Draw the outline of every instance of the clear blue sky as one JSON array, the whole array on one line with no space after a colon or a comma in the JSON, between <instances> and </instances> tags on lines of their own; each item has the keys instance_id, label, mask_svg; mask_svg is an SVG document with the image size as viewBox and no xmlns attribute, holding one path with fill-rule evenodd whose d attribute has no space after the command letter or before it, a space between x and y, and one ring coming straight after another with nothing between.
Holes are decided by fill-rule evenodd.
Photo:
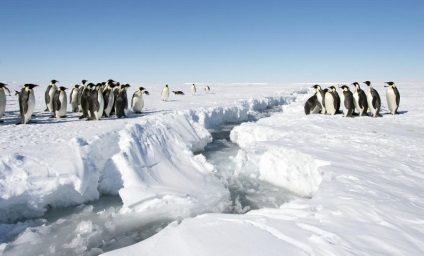
<instances>
[{"instance_id":1,"label":"clear blue sky","mask_svg":"<svg viewBox=\"0 0 424 256\"><path fill-rule=\"evenodd\" d=\"M216 82L279 82L360 81L365 80L378 81L417 82L424 81L424 0L396 0L314 1L310 0L286 1L176 0L124 1L95 0L51 1L0 0L0 81L48 83L50 79L56 79L65 84L73 84L85 78L96 83L111 78L122 82L153 83Z\"/></svg>"}]
</instances>

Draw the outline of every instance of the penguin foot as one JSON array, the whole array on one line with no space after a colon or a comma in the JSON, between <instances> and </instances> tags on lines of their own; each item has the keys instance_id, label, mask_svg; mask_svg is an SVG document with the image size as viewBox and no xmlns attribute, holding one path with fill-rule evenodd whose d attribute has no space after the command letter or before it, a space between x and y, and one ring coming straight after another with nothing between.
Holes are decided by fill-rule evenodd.
<instances>
[{"instance_id":1,"label":"penguin foot","mask_svg":"<svg viewBox=\"0 0 424 256\"><path fill-rule=\"evenodd\" d=\"M67 116L65 114L64 116L60 116L60 118L66 118Z\"/></svg>"},{"instance_id":2,"label":"penguin foot","mask_svg":"<svg viewBox=\"0 0 424 256\"><path fill-rule=\"evenodd\" d=\"M4 123L4 120L0 120L0 123Z\"/></svg>"},{"instance_id":3,"label":"penguin foot","mask_svg":"<svg viewBox=\"0 0 424 256\"><path fill-rule=\"evenodd\" d=\"M95 120L93 118L89 117L89 119L88 117L86 121L90 121Z\"/></svg>"},{"instance_id":4,"label":"penguin foot","mask_svg":"<svg viewBox=\"0 0 424 256\"><path fill-rule=\"evenodd\" d=\"M82 119L87 117L84 115L80 116L79 119Z\"/></svg>"},{"instance_id":5,"label":"penguin foot","mask_svg":"<svg viewBox=\"0 0 424 256\"><path fill-rule=\"evenodd\" d=\"M17 125L21 125L23 123L21 122L17 123L15 124Z\"/></svg>"},{"instance_id":6,"label":"penguin foot","mask_svg":"<svg viewBox=\"0 0 424 256\"><path fill-rule=\"evenodd\" d=\"M142 112L140 111L136 111L135 114L142 114Z\"/></svg>"},{"instance_id":7,"label":"penguin foot","mask_svg":"<svg viewBox=\"0 0 424 256\"><path fill-rule=\"evenodd\" d=\"M55 118L55 115L53 115L48 118Z\"/></svg>"},{"instance_id":8,"label":"penguin foot","mask_svg":"<svg viewBox=\"0 0 424 256\"><path fill-rule=\"evenodd\" d=\"M49 112L49 109L47 108L43 111L48 112Z\"/></svg>"}]
</instances>

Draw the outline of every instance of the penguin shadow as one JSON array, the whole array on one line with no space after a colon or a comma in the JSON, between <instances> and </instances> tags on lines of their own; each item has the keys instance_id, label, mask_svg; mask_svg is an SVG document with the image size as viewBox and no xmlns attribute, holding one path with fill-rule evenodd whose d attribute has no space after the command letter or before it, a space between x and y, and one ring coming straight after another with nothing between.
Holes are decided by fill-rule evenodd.
<instances>
[{"instance_id":1,"label":"penguin shadow","mask_svg":"<svg viewBox=\"0 0 424 256\"><path fill-rule=\"evenodd\" d=\"M398 115L402 115L408 113L408 111L398 111L397 113ZM390 114L392 113L388 112L383 115L392 115Z\"/></svg>"}]
</instances>

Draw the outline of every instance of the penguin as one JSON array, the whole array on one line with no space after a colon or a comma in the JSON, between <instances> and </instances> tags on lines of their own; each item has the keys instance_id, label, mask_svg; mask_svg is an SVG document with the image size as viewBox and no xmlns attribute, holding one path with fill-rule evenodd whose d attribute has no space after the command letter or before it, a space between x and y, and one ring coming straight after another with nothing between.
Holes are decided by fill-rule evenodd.
<instances>
[{"instance_id":1,"label":"penguin","mask_svg":"<svg viewBox=\"0 0 424 256\"><path fill-rule=\"evenodd\" d=\"M104 106L104 100L102 92L102 84L98 83L94 88L91 93L91 104L89 104L89 108L90 116L87 120L95 120L93 119L99 120L103 116Z\"/></svg>"},{"instance_id":2,"label":"penguin","mask_svg":"<svg viewBox=\"0 0 424 256\"><path fill-rule=\"evenodd\" d=\"M169 95L169 89L168 85L165 85L165 86L162 91L161 93L161 97L162 101L168 101Z\"/></svg>"},{"instance_id":3,"label":"penguin","mask_svg":"<svg viewBox=\"0 0 424 256\"><path fill-rule=\"evenodd\" d=\"M44 111L49 112L53 112L53 97L57 89L56 83L60 81L58 81L53 79L50 83L45 92L45 96L46 110Z\"/></svg>"},{"instance_id":4,"label":"penguin","mask_svg":"<svg viewBox=\"0 0 424 256\"><path fill-rule=\"evenodd\" d=\"M20 119L21 117L20 123L17 123L17 125L22 124L27 124L31 121L32 113L34 112L35 104L35 98L33 88L34 88L39 85L31 84L24 84L24 85L19 94L19 99Z\"/></svg>"},{"instance_id":5,"label":"penguin","mask_svg":"<svg viewBox=\"0 0 424 256\"><path fill-rule=\"evenodd\" d=\"M151 95L150 94L148 91L144 90L143 89L143 94L147 95Z\"/></svg>"},{"instance_id":6,"label":"penguin","mask_svg":"<svg viewBox=\"0 0 424 256\"><path fill-rule=\"evenodd\" d=\"M209 94L210 90L210 88L211 87L207 86L203 89L205 89L206 94Z\"/></svg>"},{"instance_id":7,"label":"penguin","mask_svg":"<svg viewBox=\"0 0 424 256\"><path fill-rule=\"evenodd\" d=\"M337 103L336 98L331 88L327 88L323 90L324 92L325 97L324 98L326 109L326 113L330 115L335 115L337 112Z\"/></svg>"},{"instance_id":8,"label":"penguin","mask_svg":"<svg viewBox=\"0 0 424 256\"><path fill-rule=\"evenodd\" d=\"M80 85L76 84L72 90L71 91L69 96L70 98L70 102L72 110L72 112L78 112L78 103L79 89Z\"/></svg>"},{"instance_id":9,"label":"penguin","mask_svg":"<svg viewBox=\"0 0 424 256\"><path fill-rule=\"evenodd\" d=\"M91 108L92 101L91 98L92 100L91 94L92 96L92 91L95 86L93 83L89 83L86 87L85 85L82 93L81 100L82 116L78 119L89 118L91 117L90 107Z\"/></svg>"},{"instance_id":10,"label":"penguin","mask_svg":"<svg viewBox=\"0 0 424 256\"><path fill-rule=\"evenodd\" d=\"M58 89L55 93L55 94L53 98L53 114L52 118L56 117L57 118L62 118L66 117L67 105L67 96L65 91L67 88L62 86L58 88ZM77 90L75 90L77 95L77 93L78 87Z\"/></svg>"},{"instance_id":11,"label":"penguin","mask_svg":"<svg viewBox=\"0 0 424 256\"><path fill-rule=\"evenodd\" d=\"M127 84L123 86L122 86L116 98L115 109L116 116L119 118L124 117L126 117L126 111L128 108L127 87L128 89L130 86L131 85Z\"/></svg>"},{"instance_id":12,"label":"penguin","mask_svg":"<svg viewBox=\"0 0 424 256\"><path fill-rule=\"evenodd\" d=\"M364 83L368 86L367 93L367 99L368 107L370 110L372 116L375 117L381 117L381 114L379 113L381 105L381 101L380 97L378 93L372 86L370 81L365 81Z\"/></svg>"},{"instance_id":13,"label":"penguin","mask_svg":"<svg viewBox=\"0 0 424 256\"><path fill-rule=\"evenodd\" d=\"M353 93L354 103L356 109L359 113L359 116L362 116L367 115L368 106L367 97L365 93L360 87L359 83L355 82L351 84L354 85L355 88Z\"/></svg>"},{"instance_id":14,"label":"penguin","mask_svg":"<svg viewBox=\"0 0 424 256\"><path fill-rule=\"evenodd\" d=\"M15 90L15 94L13 95L18 96L19 96L20 92Z\"/></svg>"},{"instance_id":15,"label":"penguin","mask_svg":"<svg viewBox=\"0 0 424 256\"><path fill-rule=\"evenodd\" d=\"M131 106L134 113L139 114L141 114L142 108L144 107L144 103L143 96L142 96L144 92L143 90L146 89L143 87L139 87L139 89L133 94L131 102Z\"/></svg>"},{"instance_id":16,"label":"penguin","mask_svg":"<svg viewBox=\"0 0 424 256\"><path fill-rule=\"evenodd\" d=\"M387 86L384 87L387 87L386 93L386 97L389 110L392 115L398 114L398 109L400 101L400 95L398 90L397 87L394 82L386 82ZM0 116L1 118L1 114Z\"/></svg>"},{"instance_id":17,"label":"penguin","mask_svg":"<svg viewBox=\"0 0 424 256\"><path fill-rule=\"evenodd\" d=\"M111 113L113 106L115 102L115 94L113 88L114 86L115 88L114 80L110 79L105 83L103 91L104 103L104 111L103 115L107 117L109 117Z\"/></svg>"},{"instance_id":18,"label":"penguin","mask_svg":"<svg viewBox=\"0 0 424 256\"><path fill-rule=\"evenodd\" d=\"M330 86L329 88L332 90L334 99L335 100L336 108L336 114L342 113L340 111L341 102L340 101L340 97L335 86Z\"/></svg>"},{"instance_id":19,"label":"penguin","mask_svg":"<svg viewBox=\"0 0 424 256\"><path fill-rule=\"evenodd\" d=\"M317 84L311 87L314 88L317 93L317 97L319 104L320 102L321 110L321 114L325 114L326 112L324 98L325 96L323 90L322 90L320 85Z\"/></svg>"},{"instance_id":20,"label":"penguin","mask_svg":"<svg viewBox=\"0 0 424 256\"><path fill-rule=\"evenodd\" d=\"M345 117L353 117L354 105L353 95L348 86L344 85L340 87L342 90L341 97L340 95L342 108L343 109L343 113Z\"/></svg>"},{"instance_id":21,"label":"penguin","mask_svg":"<svg viewBox=\"0 0 424 256\"><path fill-rule=\"evenodd\" d=\"M83 93L86 87L86 84L87 80L82 80L81 85L78 90L77 105L78 103L78 112L82 112L81 100L82 98Z\"/></svg>"},{"instance_id":22,"label":"penguin","mask_svg":"<svg viewBox=\"0 0 424 256\"><path fill-rule=\"evenodd\" d=\"M320 111L321 110L321 106L318 100L317 93L316 91L306 102L304 106L304 110L306 115L308 115L311 113L316 113Z\"/></svg>"},{"instance_id":23,"label":"penguin","mask_svg":"<svg viewBox=\"0 0 424 256\"><path fill-rule=\"evenodd\" d=\"M196 91L196 87L195 84L192 84L191 89L192 95L195 95Z\"/></svg>"},{"instance_id":24,"label":"penguin","mask_svg":"<svg viewBox=\"0 0 424 256\"><path fill-rule=\"evenodd\" d=\"M8 84L0 83L0 119L1 119L5 112L6 106L6 95L5 91L7 90L9 92L9 96L10 96L10 92L8 88L5 86ZM0 123L5 122L2 120L0 120Z\"/></svg>"}]
</instances>

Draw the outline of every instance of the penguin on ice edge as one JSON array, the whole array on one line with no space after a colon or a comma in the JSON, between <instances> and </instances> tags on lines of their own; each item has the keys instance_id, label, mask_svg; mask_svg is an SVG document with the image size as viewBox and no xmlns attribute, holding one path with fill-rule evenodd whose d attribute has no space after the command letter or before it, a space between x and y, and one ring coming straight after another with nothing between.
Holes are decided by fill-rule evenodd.
<instances>
[{"instance_id":1,"label":"penguin on ice edge","mask_svg":"<svg viewBox=\"0 0 424 256\"><path fill-rule=\"evenodd\" d=\"M57 89L56 83L60 81L58 81L53 79L50 83L45 92L45 97L46 109L45 111L49 112L53 112L53 98L55 93Z\"/></svg>"},{"instance_id":2,"label":"penguin on ice edge","mask_svg":"<svg viewBox=\"0 0 424 256\"><path fill-rule=\"evenodd\" d=\"M342 90L341 99L341 103L343 111L344 116L347 117L353 117L353 112L355 107L354 104L353 95L348 86L344 85L340 87Z\"/></svg>"},{"instance_id":3,"label":"penguin on ice edge","mask_svg":"<svg viewBox=\"0 0 424 256\"><path fill-rule=\"evenodd\" d=\"M372 86L370 81L365 81L364 83L368 86L367 93L367 99L368 107L370 110L373 117L380 117L383 116L379 113L381 105L381 101L380 97L378 93Z\"/></svg>"},{"instance_id":4,"label":"penguin on ice edge","mask_svg":"<svg viewBox=\"0 0 424 256\"><path fill-rule=\"evenodd\" d=\"M115 107L115 113L118 118L125 117L126 117L126 112L128 108L127 87L128 88L131 86L128 84L126 84L121 86L121 89L120 89L116 98Z\"/></svg>"},{"instance_id":5,"label":"penguin on ice edge","mask_svg":"<svg viewBox=\"0 0 424 256\"><path fill-rule=\"evenodd\" d=\"M90 118L89 116L87 120L95 120L93 119L99 120L103 116L104 108L104 100L102 92L102 86L101 84L97 84L91 93L91 104L89 104L89 108Z\"/></svg>"},{"instance_id":6,"label":"penguin on ice edge","mask_svg":"<svg viewBox=\"0 0 424 256\"><path fill-rule=\"evenodd\" d=\"M368 106L367 97L365 93L360 87L359 83L355 82L351 84L354 85L355 88L353 94L354 102L356 110L359 112L359 116L362 116L367 115Z\"/></svg>"},{"instance_id":7,"label":"penguin on ice edge","mask_svg":"<svg viewBox=\"0 0 424 256\"><path fill-rule=\"evenodd\" d=\"M9 92L9 96L10 96L10 92L8 88L5 86L8 84L0 83L0 118L4 115L6 106L6 95L5 91L7 90ZM0 120L0 123L5 122L2 120Z\"/></svg>"},{"instance_id":8,"label":"penguin on ice edge","mask_svg":"<svg viewBox=\"0 0 424 256\"><path fill-rule=\"evenodd\" d=\"M386 82L387 86L386 96L388 106L389 110L392 115L398 114L398 109L400 101L400 95L398 90L397 87L394 82ZM0 116L1 118L1 113Z\"/></svg>"},{"instance_id":9,"label":"penguin on ice edge","mask_svg":"<svg viewBox=\"0 0 424 256\"><path fill-rule=\"evenodd\" d=\"M21 117L20 123L17 123L17 125L22 124L27 124L30 122L35 106L35 98L33 88L39 85L31 84L25 84L21 90L19 94L19 99L20 119Z\"/></svg>"},{"instance_id":10,"label":"penguin on ice edge","mask_svg":"<svg viewBox=\"0 0 424 256\"><path fill-rule=\"evenodd\" d=\"M50 118L62 118L66 117L67 103L67 96L65 91L67 88L62 86L58 88L58 89L55 93L55 94L53 98L53 116Z\"/></svg>"},{"instance_id":11,"label":"penguin on ice edge","mask_svg":"<svg viewBox=\"0 0 424 256\"><path fill-rule=\"evenodd\" d=\"M133 94L131 102L131 106L133 110L133 112L137 114L141 114L142 113L142 109L144 106L144 101L143 96L142 96L144 92L142 91L146 88L142 87L138 87L140 88Z\"/></svg>"}]
</instances>

